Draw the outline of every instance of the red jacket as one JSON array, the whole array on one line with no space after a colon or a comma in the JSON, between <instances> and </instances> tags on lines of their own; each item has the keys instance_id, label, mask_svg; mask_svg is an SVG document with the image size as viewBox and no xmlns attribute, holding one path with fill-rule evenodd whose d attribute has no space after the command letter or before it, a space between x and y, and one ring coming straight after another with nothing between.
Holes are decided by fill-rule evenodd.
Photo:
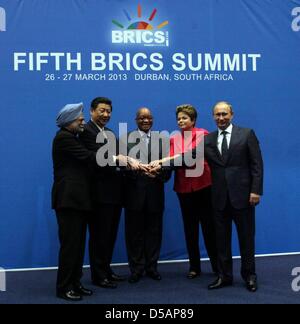
<instances>
[{"instance_id":1,"label":"red jacket","mask_svg":"<svg viewBox=\"0 0 300 324\"><path fill-rule=\"evenodd\" d=\"M180 193L191 193L200 190L209 186L211 186L212 182L211 177L211 172L208 164L205 160L204 165L204 171L202 176L198 177L187 177L186 172L187 168L183 169L177 169L175 173L175 183L174 188L175 192ZM192 132L192 136L191 140L186 142L186 146L184 143L184 133L178 134L172 137L171 136L170 149L170 156L175 156L173 155L184 153L190 150L195 148L200 142L199 137L196 136L197 132L204 132L204 135L210 134L207 130L198 128L193 128Z\"/></svg>"}]
</instances>

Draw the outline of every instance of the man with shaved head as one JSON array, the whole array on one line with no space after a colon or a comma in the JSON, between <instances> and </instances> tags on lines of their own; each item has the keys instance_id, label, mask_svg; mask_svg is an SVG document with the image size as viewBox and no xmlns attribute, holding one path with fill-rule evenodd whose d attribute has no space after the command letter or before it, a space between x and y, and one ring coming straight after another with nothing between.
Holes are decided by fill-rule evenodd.
<instances>
[{"instance_id":1,"label":"man with shaved head","mask_svg":"<svg viewBox=\"0 0 300 324\"><path fill-rule=\"evenodd\" d=\"M131 275L129 279L129 283L135 283L139 281L144 273L154 280L161 280L161 276L157 270L157 265L160 253L162 238L162 228L165 196L164 189L164 183L170 179L171 173L168 169L164 168L160 170L158 174L152 174L144 167L153 161L166 156L166 152L163 152L163 139L157 137L157 133L152 131L153 121L153 116L151 110L147 108L142 108L138 110L136 117L137 130L128 134L128 155L140 162L139 170L131 170L127 172L126 181L125 217L126 239L127 250Z\"/></svg>"}]
</instances>

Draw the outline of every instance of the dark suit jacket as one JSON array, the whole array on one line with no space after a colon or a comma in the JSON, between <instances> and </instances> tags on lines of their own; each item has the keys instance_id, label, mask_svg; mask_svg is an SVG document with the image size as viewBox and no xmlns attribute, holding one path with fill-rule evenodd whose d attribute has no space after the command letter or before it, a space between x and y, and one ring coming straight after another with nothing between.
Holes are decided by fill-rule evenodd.
<instances>
[{"instance_id":1,"label":"dark suit jacket","mask_svg":"<svg viewBox=\"0 0 300 324\"><path fill-rule=\"evenodd\" d=\"M54 183L52 191L52 208L56 210L64 208L68 208L83 211L90 211L92 206L91 205L89 182L89 166L96 164L96 157L95 153L88 151L79 140L77 136L65 129L59 131L54 139L52 153L53 157L54 177Z\"/></svg>"},{"instance_id":2,"label":"dark suit jacket","mask_svg":"<svg viewBox=\"0 0 300 324\"><path fill-rule=\"evenodd\" d=\"M139 172L133 171L129 171L125 172L126 176L126 191L125 206L128 210L137 211L142 211L145 205L147 206L147 211L152 212L163 212L165 205L165 200L164 183L170 179L171 175L171 170L168 168L163 168L159 176L153 179L146 176ZM151 156L151 149L149 149L149 153L145 161L145 157L137 156L137 158L142 160L143 163L149 163L158 158ZM141 137L137 138L135 143L128 143L128 155L133 148L141 142ZM160 140L158 149L159 153L159 160L167 155L163 153L162 140ZM150 140L149 147L151 147L151 138ZM129 137L131 133L127 135Z\"/></svg>"},{"instance_id":3,"label":"dark suit jacket","mask_svg":"<svg viewBox=\"0 0 300 324\"><path fill-rule=\"evenodd\" d=\"M211 167L212 177L212 196L214 207L222 211L226 205L227 197L229 196L232 206L237 209L244 209L250 206L249 201L250 193L263 194L263 162L260 148L258 140L253 130L239 127L233 125L233 130L230 143L228 159L224 161L218 149L217 145L218 131L211 133L205 137L205 157Z\"/></svg>"},{"instance_id":4,"label":"dark suit jacket","mask_svg":"<svg viewBox=\"0 0 300 324\"><path fill-rule=\"evenodd\" d=\"M123 204L123 175L118 168L113 166L109 166L103 167L95 166L92 171L91 178L92 197L95 205L100 204L111 204L115 205L119 204ZM96 153L104 145L108 142L100 143L96 143L97 136L100 132L99 128L90 120L85 126L85 130L80 136L80 138L84 144L87 149ZM113 133L111 129L105 128L104 131ZM118 154L118 151L114 153ZM115 139L117 141L116 136ZM117 146L118 148L118 141Z\"/></svg>"}]
</instances>

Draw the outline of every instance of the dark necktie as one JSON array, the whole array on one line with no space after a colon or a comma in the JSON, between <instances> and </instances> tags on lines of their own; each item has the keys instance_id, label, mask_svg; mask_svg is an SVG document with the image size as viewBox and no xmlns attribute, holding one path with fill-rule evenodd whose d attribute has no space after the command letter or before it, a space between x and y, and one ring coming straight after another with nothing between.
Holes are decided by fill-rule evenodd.
<instances>
[{"instance_id":1,"label":"dark necktie","mask_svg":"<svg viewBox=\"0 0 300 324\"><path fill-rule=\"evenodd\" d=\"M228 155L228 151L229 151L228 147L228 143L226 137L226 135L229 133L226 131L224 131L220 134L223 135L222 148L222 156L224 161L227 161Z\"/></svg>"}]
</instances>

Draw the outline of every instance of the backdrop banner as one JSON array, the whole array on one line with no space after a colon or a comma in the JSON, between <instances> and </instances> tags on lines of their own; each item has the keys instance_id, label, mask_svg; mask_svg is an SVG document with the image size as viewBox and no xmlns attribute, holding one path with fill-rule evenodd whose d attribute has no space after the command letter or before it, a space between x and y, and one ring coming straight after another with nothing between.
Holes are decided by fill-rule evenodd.
<instances>
[{"instance_id":1,"label":"backdrop banner","mask_svg":"<svg viewBox=\"0 0 300 324\"><path fill-rule=\"evenodd\" d=\"M67 103L84 102L85 118L89 119L89 106L92 99L99 96L112 98L114 108L111 122L108 126L118 133L120 123L128 123L128 131L135 128L135 113L140 106L153 109L155 130L173 131L177 129L175 110L179 104L192 103L199 111L198 126L213 131L215 126L212 116L212 107L218 101L225 100L232 103L235 113L234 121L237 125L254 129L261 143L265 164L265 188L262 203L257 209L257 254L265 254L299 252L300 204L299 174L300 156L299 136L300 72L300 0L152 0L0 0L0 94L2 119L0 132L0 267L7 269L57 266L58 244L56 219L50 201L53 176L51 154L51 144L57 130L55 123L57 113ZM161 260L187 259L187 254L179 205L171 180L166 187L166 210L164 218L164 234ZM114 263L127 262L124 235L124 220L122 219L114 256ZM235 234L233 240L234 254L240 255ZM201 239L203 256L207 255Z\"/></svg>"}]
</instances>

